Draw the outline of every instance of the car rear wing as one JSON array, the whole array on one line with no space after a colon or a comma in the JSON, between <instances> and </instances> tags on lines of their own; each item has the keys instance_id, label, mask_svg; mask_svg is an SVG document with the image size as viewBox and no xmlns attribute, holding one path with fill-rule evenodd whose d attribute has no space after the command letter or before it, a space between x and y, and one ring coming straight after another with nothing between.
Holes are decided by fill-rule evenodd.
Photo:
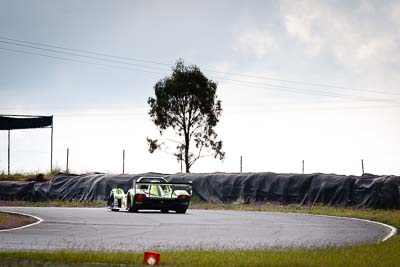
<instances>
[{"instance_id":1,"label":"car rear wing","mask_svg":"<svg viewBox=\"0 0 400 267\"><path fill-rule=\"evenodd\" d=\"M184 190L188 192L190 196L191 194L192 196L192 182L185 183L179 182L180 183L170 182L166 183L156 182L138 182L134 181L133 183L133 187L135 190L135 195L136 193L136 185L145 185L150 186L154 185L165 186L170 186L172 190L171 196L172 196L174 191L179 190Z\"/></svg>"}]
</instances>

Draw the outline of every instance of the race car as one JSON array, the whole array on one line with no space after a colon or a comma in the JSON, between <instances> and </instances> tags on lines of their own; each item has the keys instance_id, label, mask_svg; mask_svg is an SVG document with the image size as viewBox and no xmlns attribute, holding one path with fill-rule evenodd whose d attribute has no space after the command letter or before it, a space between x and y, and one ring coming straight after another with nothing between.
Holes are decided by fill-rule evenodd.
<instances>
[{"instance_id":1,"label":"race car","mask_svg":"<svg viewBox=\"0 0 400 267\"><path fill-rule=\"evenodd\" d=\"M171 209L177 213L185 213L187 210L192 192L192 183L169 183L164 177L141 177L135 181L131 189L130 188L125 195L124 190L118 187L112 190L109 197L108 205L112 211L117 211L121 209L125 209L130 212L137 212L140 210L159 210L164 213L168 213Z\"/></svg>"}]
</instances>

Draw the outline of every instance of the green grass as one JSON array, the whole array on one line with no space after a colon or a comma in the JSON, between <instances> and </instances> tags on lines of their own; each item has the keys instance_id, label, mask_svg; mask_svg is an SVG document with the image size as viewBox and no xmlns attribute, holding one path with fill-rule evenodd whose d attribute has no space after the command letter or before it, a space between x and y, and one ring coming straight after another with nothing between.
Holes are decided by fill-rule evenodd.
<instances>
[{"instance_id":1,"label":"green grass","mask_svg":"<svg viewBox=\"0 0 400 267\"><path fill-rule=\"evenodd\" d=\"M194 209L230 210L257 211L282 212L303 213L321 215L327 215L345 217L353 217L377 221L395 226L396 228L400 228L400 210L383 210L375 209L355 208L329 207L331 206L318 205L310 206L294 204L290 205L284 205L273 203L263 203L241 204L227 204L203 202L196 202L191 204L190 208Z\"/></svg>"},{"instance_id":2,"label":"green grass","mask_svg":"<svg viewBox=\"0 0 400 267\"><path fill-rule=\"evenodd\" d=\"M26 201L0 201L0 206L11 206L32 207L94 207L106 207L107 203L106 201L69 201L55 200L53 201L40 201L36 202Z\"/></svg>"},{"instance_id":3,"label":"green grass","mask_svg":"<svg viewBox=\"0 0 400 267\"><path fill-rule=\"evenodd\" d=\"M0 224L6 222L7 221L7 217L5 213L1 213L0 211Z\"/></svg>"},{"instance_id":4,"label":"green grass","mask_svg":"<svg viewBox=\"0 0 400 267\"><path fill-rule=\"evenodd\" d=\"M161 253L161 264L167 266L321 266L325 267L332 266L400 266L400 236L396 236L380 244L359 245L340 248L318 249L280 249L249 251L174 251ZM322 214L338 216L363 218L382 222L400 228L400 210L377 210L342 208L338 208L323 206L317 206L311 207L295 205L286 206L269 204L226 204L204 203L196 201L191 204L191 208L204 209L244 210L259 211L292 212L297 212L313 214ZM14 266L39 266L43 265L28 265L38 263L52 263L47 266L67 266L71 264L93 263L141 265L143 253L111 252L82 252L60 251L58 252L0 252L0 259L29 259L30 261L20 265L17 260L13 260Z\"/></svg>"},{"instance_id":5,"label":"green grass","mask_svg":"<svg viewBox=\"0 0 400 267\"><path fill-rule=\"evenodd\" d=\"M29 216L22 215L9 213L1 212L0 213L0 230L9 229L19 227L36 222L37 220Z\"/></svg>"},{"instance_id":6,"label":"green grass","mask_svg":"<svg viewBox=\"0 0 400 267\"><path fill-rule=\"evenodd\" d=\"M0 181L32 181L37 180L38 175L42 173L38 172L34 172L20 173L12 173L9 175L3 171L4 172L0 172ZM60 172L61 172L61 168L54 168L52 172L48 172L43 174L44 175L43 179L46 181L50 180L52 178Z\"/></svg>"}]
</instances>

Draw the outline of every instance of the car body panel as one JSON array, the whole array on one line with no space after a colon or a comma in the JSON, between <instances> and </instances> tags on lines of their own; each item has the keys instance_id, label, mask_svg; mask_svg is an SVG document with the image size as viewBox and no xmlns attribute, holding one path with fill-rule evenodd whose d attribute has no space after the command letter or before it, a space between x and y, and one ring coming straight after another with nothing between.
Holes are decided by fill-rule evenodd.
<instances>
[{"instance_id":1,"label":"car body panel","mask_svg":"<svg viewBox=\"0 0 400 267\"><path fill-rule=\"evenodd\" d=\"M188 207L192 191L192 183L168 183L168 181L162 177L141 177L136 181L134 182L132 188L128 190L126 195L121 188L116 188L111 191L109 201L109 205L112 210L126 209L126 210L135 212L139 210L161 210L162 212L166 212L170 210L174 210L178 213L185 213Z\"/></svg>"}]
</instances>

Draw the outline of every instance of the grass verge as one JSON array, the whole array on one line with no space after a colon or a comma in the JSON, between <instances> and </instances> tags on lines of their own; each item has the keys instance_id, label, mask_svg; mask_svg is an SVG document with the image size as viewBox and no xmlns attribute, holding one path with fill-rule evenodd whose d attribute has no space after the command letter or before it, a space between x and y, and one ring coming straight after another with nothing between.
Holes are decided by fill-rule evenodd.
<instances>
[{"instance_id":1,"label":"grass verge","mask_svg":"<svg viewBox=\"0 0 400 267\"><path fill-rule=\"evenodd\" d=\"M283 205L275 203L263 203L241 204L227 204L202 202L191 203L191 209L216 210L232 210L255 211L281 212L302 213L320 215L326 215L344 217L352 217L376 221L391 225L400 228L400 210L384 210L360 208L349 208L333 207L321 205L308 206L295 204L289 205Z\"/></svg>"},{"instance_id":2,"label":"grass verge","mask_svg":"<svg viewBox=\"0 0 400 267\"><path fill-rule=\"evenodd\" d=\"M0 200L0 206L9 206L30 207L94 207L106 207L107 203L106 201L64 201L60 200L50 201L40 201L36 202L26 201L4 201Z\"/></svg>"},{"instance_id":3,"label":"grass verge","mask_svg":"<svg viewBox=\"0 0 400 267\"><path fill-rule=\"evenodd\" d=\"M28 216L10 213L2 212L0 212L0 230L9 229L15 228L23 226L36 222L37 220L33 218Z\"/></svg>"},{"instance_id":4,"label":"grass verge","mask_svg":"<svg viewBox=\"0 0 400 267\"><path fill-rule=\"evenodd\" d=\"M161 257L161 264L167 266L325 266L400 266L400 236L398 235L385 242L377 244L358 245L340 248L318 249L281 249L246 251L184 251L162 252ZM83 252L60 251L56 252L0 252L0 259L13 259L14 266L72 266L86 263L140 265L143 255L142 253L114 252ZM191 204L192 209L248 210L253 211L294 212L313 214L321 214L348 217L354 217L378 221L400 228L400 211L395 210L377 210L342 208L336 208L324 206L313 206L313 207L294 205L287 206L268 204L221 204L196 202ZM17 265L21 259L29 259L22 265ZM36 265L42 263L51 265Z\"/></svg>"},{"instance_id":5,"label":"grass verge","mask_svg":"<svg viewBox=\"0 0 400 267\"><path fill-rule=\"evenodd\" d=\"M39 172L17 173L13 173L9 175L8 175L4 172L0 172L0 181L46 181L50 180L55 176L62 170L57 168L52 171L53 172L48 172L44 174L43 174Z\"/></svg>"}]
</instances>

